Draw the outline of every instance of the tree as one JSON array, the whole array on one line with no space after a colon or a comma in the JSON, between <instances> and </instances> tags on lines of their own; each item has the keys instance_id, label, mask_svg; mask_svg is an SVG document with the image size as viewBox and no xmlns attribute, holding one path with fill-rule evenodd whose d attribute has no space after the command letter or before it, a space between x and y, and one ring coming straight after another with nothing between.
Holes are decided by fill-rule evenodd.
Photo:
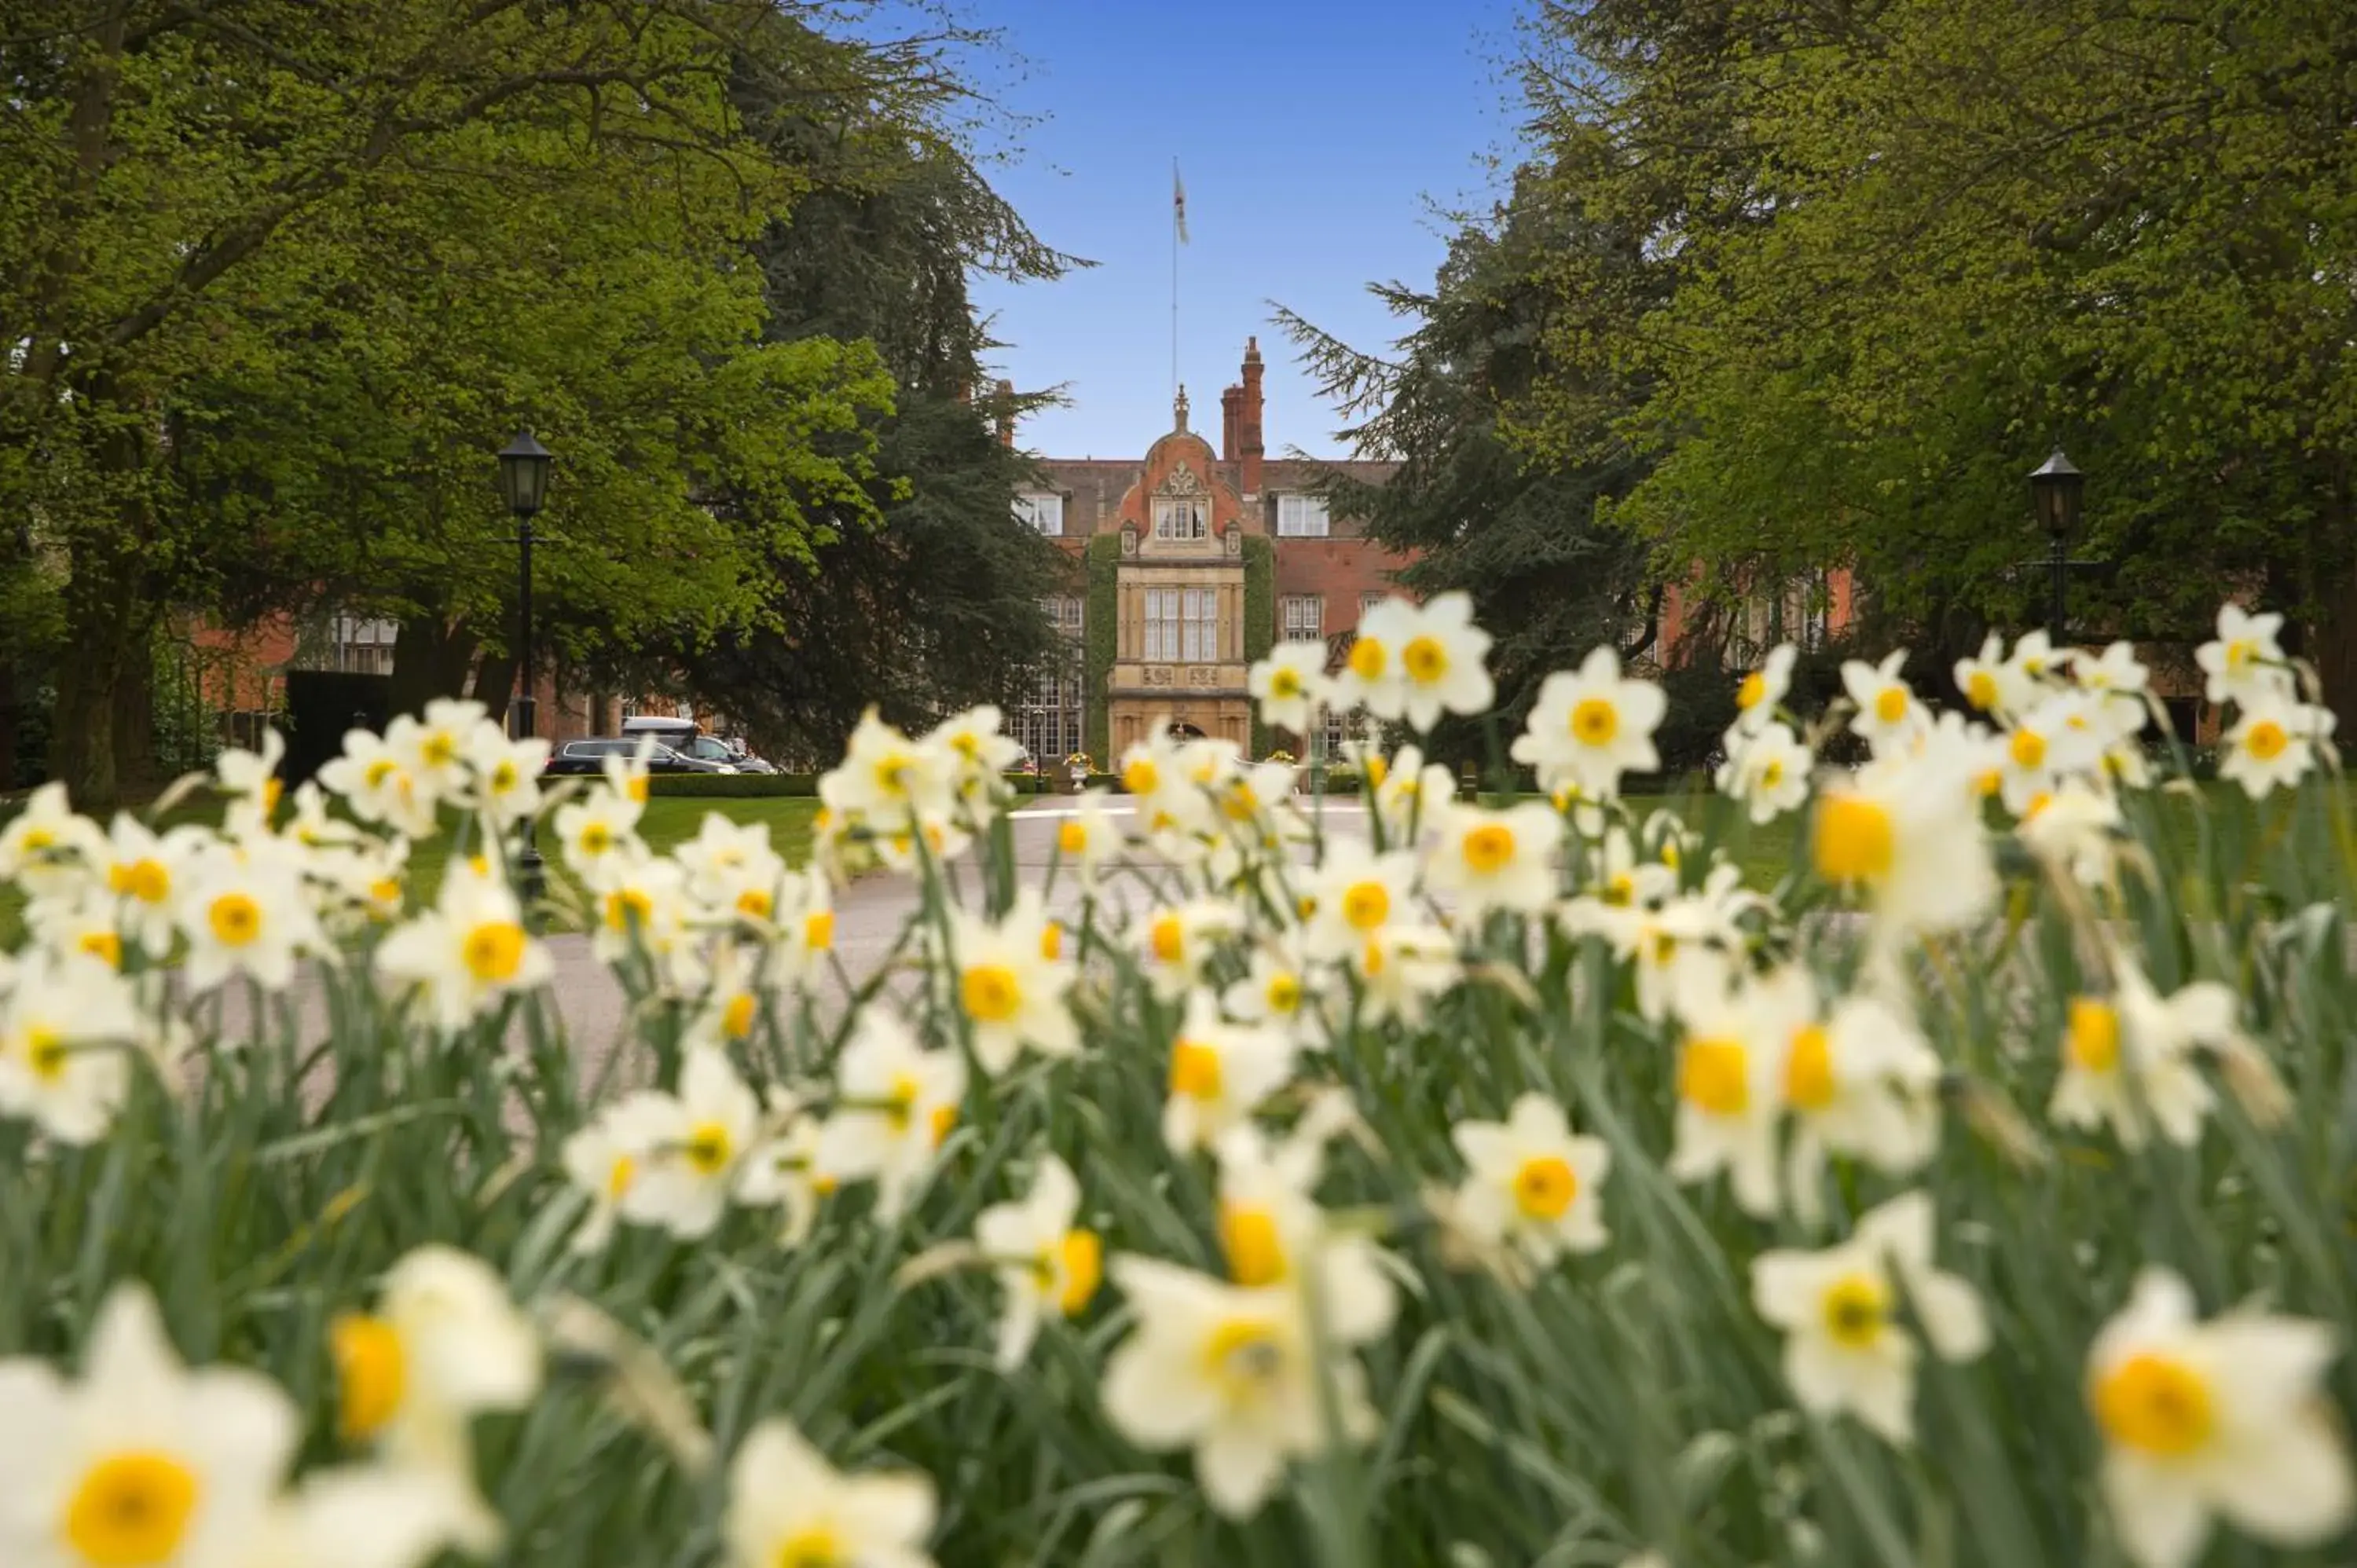
<instances>
[{"instance_id":1,"label":"tree","mask_svg":"<svg viewBox=\"0 0 2357 1568\"><path fill-rule=\"evenodd\" d=\"M456 487L458 457L520 414L575 438L576 506L598 485L612 536L579 518L589 545L558 569L558 607L577 603L576 627L606 627L622 585L602 548L662 531L698 635L747 606L745 595L699 593L726 575L723 521L752 523L763 559L796 527L803 486L838 501L860 493L858 410L877 408L872 363L761 345L759 291L728 275L728 251L787 211L808 180L743 134L734 89L767 80L820 117L855 104L875 127L934 113L958 91L923 46L842 43L817 28L843 8L764 0L704 0L694 5L414 0L401 7L275 0L204 8L158 0L0 0L0 59L15 107L0 119L0 510L34 519L38 553L65 564L56 770L93 802L113 796L145 693L135 650L223 549L306 573L346 541L295 540L307 516L376 547L371 586L460 634L484 623L485 584L512 575L469 532L492 518ZM298 452L260 455L247 416L267 407L270 375L291 371L345 404L277 427L321 434ZM618 435L601 435L632 396L666 397L684 382L701 401ZM451 322L451 303L499 298L519 308L492 321ZM738 497L726 521L703 510L691 492L726 478ZM384 507L398 523L351 530L348 505ZM490 334L521 325L543 330L524 353ZM630 507L684 473L651 515ZM446 327L481 333L472 361ZM414 578L374 579L389 555ZM451 587L442 603L410 584Z\"/></svg>"},{"instance_id":2,"label":"tree","mask_svg":"<svg viewBox=\"0 0 2357 1568\"><path fill-rule=\"evenodd\" d=\"M2035 613L2024 476L2059 439L2093 476L2083 554L2117 564L2078 591L2081 633L2183 640L2198 634L2225 585L2262 594L2308 620L2318 649L2340 660L2339 700L2357 702L2349 472L2357 214L2349 202L2357 16L2330 2L1889 0L1867 5L1591 0L1541 7L1525 64L1534 113L1553 145L1607 145L1617 156L1588 162L1587 198L1637 227L1673 280L1660 303L1611 333L1614 358L1651 378L1652 395L1620 428L1654 464L1615 514L1730 596L1806 565L1851 565L1885 614L1944 641ZM1589 432L1576 419L1541 441L1577 451Z\"/></svg>"},{"instance_id":3,"label":"tree","mask_svg":"<svg viewBox=\"0 0 2357 1568\"><path fill-rule=\"evenodd\" d=\"M1512 196L1486 221L1462 223L1430 291L1377 285L1372 291L1412 327L1391 362L1349 348L1289 311L1281 316L1329 393L1367 415L1348 435L1359 456L1400 461L1388 483L1370 483L1336 471L1322 485L1338 510L1366 519L1369 534L1387 548L1414 555L1401 580L1422 596L1457 589L1471 595L1479 619L1499 639L1491 658L1501 715L1511 723L1526 713L1544 675L1608 641L1631 658L1654 648L1660 596L1650 583L1644 547L1598 519L1599 501L1627 493L1646 467L1609 427L1640 399L1642 389L1597 361L1568 362L1547 335L1553 281L1573 266L1587 270L1620 298L1648 287L1649 264L1630 236L1598 220L1554 172L1534 165L1519 172ZM1545 397L1561 430L1575 388L1588 413L1588 445L1570 454L1539 450L1525 436ZM1437 737L1441 748L1476 755L1474 736L1452 730Z\"/></svg>"},{"instance_id":4,"label":"tree","mask_svg":"<svg viewBox=\"0 0 2357 1568\"><path fill-rule=\"evenodd\" d=\"M972 305L967 282L977 270L1017 279L1052 279L1075 263L1037 239L957 144L945 136L866 146L851 164L814 150L834 143L797 108L757 100L748 111L759 133L825 172L823 185L759 246L772 335L789 343L841 338L874 344L895 381L895 413L883 423L866 507L838 507L809 553L779 559L766 576L767 615L686 661L685 680L787 756L831 757L870 702L891 722L915 726L976 702L1013 702L1068 656L1041 607L1047 596L1077 590L1063 553L1013 516L1014 496L1033 476L1031 463L991 429L1039 398L973 398L993 341Z\"/></svg>"}]
</instances>

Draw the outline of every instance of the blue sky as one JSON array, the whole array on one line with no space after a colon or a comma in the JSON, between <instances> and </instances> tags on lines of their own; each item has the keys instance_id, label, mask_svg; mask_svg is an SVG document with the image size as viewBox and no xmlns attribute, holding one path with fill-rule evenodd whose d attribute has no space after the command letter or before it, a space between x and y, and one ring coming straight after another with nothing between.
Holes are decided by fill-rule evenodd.
<instances>
[{"instance_id":1,"label":"blue sky","mask_svg":"<svg viewBox=\"0 0 2357 1568\"><path fill-rule=\"evenodd\" d=\"M1027 418L1018 443L1047 456L1136 456L1170 424L1171 159L1184 171L1190 242L1179 253L1179 371L1192 404L1192 426L1218 441L1220 390L1236 378L1246 335L1258 334L1266 368L1265 431L1270 455L1340 456L1338 412L1317 397L1291 344L1270 322L1274 299L1358 346L1385 348L1400 328L1363 286L1377 278L1428 285L1444 247L1430 204L1486 206L1492 179L1481 158L1510 148L1514 114L1497 63L1510 54L1517 0L1211 0L1176 5L1136 0L974 0L974 19L1002 28L1020 62L992 86L1009 110L1043 119L1019 132L1019 149L992 177L1047 242L1100 263L1056 283L1013 286L985 279L976 302L996 316L999 371L1026 391L1062 385L1073 402Z\"/></svg>"}]
</instances>

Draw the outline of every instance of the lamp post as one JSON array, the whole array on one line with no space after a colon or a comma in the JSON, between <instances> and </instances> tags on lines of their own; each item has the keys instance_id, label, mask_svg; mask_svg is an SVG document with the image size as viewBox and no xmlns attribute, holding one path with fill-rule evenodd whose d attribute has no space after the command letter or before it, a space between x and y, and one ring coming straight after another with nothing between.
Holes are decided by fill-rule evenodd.
<instances>
[{"instance_id":1,"label":"lamp post","mask_svg":"<svg viewBox=\"0 0 2357 1568\"><path fill-rule=\"evenodd\" d=\"M518 694L512 704L511 737L524 738L536 735L532 564L533 519L544 502L554 456L524 427L498 455L499 489L518 525L519 567ZM543 887L543 868L536 846L536 822L527 820L518 870L521 891L527 901L536 899Z\"/></svg>"},{"instance_id":2,"label":"lamp post","mask_svg":"<svg viewBox=\"0 0 2357 1568\"><path fill-rule=\"evenodd\" d=\"M2049 632L2051 645L2058 650L2063 645L2065 634L2067 574L2075 564L2068 559L2067 547L2080 520L2085 476L2072 463L2058 444L2047 461L2029 477L2034 510L2050 540L2049 562L2050 584Z\"/></svg>"}]
</instances>

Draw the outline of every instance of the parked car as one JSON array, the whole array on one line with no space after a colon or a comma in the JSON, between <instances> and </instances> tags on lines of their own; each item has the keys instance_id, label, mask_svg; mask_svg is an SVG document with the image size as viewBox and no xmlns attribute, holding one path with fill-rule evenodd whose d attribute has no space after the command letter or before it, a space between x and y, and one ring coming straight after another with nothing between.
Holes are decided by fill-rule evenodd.
<instances>
[{"instance_id":1,"label":"parked car","mask_svg":"<svg viewBox=\"0 0 2357 1568\"><path fill-rule=\"evenodd\" d=\"M727 748L731 761L739 772L756 774L775 774L778 770L771 763L753 754L741 741L728 740L721 743Z\"/></svg>"},{"instance_id":2,"label":"parked car","mask_svg":"<svg viewBox=\"0 0 2357 1568\"><path fill-rule=\"evenodd\" d=\"M622 728L626 737L651 734L662 744L690 758L725 765L740 773L774 773L776 769L765 761L752 756L739 744L725 741L703 732L692 719L641 714L625 720Z\"/></svg>"},{"instance_id":3,"label":"parked car","mask_svg":"<svg viewBox=\"0 0 2357 1568\"><path fill-rule=\"evenodd\" d=\"M605 757L610 755L631 756L646 742L642 735L619 737L594 737L563 741L554 746L544 772L556 776L597 774L603 770ZM658 740L652 744L647 759L651 774L725 774L738 771L732 764L683 753Z\"/></svg>"}]
</instances>

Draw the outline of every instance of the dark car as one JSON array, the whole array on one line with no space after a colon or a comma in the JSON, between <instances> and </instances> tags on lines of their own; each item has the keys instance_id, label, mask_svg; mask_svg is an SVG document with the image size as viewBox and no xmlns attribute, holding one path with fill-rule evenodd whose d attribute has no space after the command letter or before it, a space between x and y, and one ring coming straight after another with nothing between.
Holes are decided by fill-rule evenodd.
<instances>
[{"instance_id":1,"label":"dark car","mask_svg":"<svg viewBox=\"0 0 2357 1568\"><path fill-rule=\"evenodd\" d=\"M629 758L646 744L644 736L578 738L555 744L544 772L554 776L593 775L603 771L605 757L615 755ZM653 743L648 754L648 771L656 774L693 774L732 773L737 769L725 761L683 755L661 743Z\"/></svg>"}]
</instances>

